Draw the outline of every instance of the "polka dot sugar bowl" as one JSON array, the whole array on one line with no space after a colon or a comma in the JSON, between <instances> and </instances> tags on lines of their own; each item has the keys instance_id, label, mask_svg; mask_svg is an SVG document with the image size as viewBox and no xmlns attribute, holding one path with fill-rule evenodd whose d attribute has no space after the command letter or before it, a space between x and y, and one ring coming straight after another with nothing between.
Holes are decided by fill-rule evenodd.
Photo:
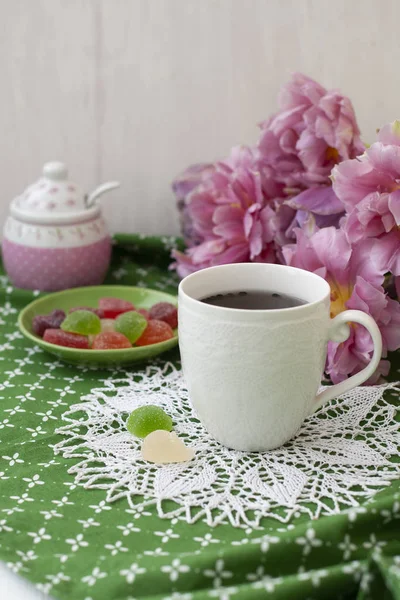
<instances>
[{"instance_id":1,"label":"polka dot sugar bowl","mask_svg":"<svg viewBox=\"0 0 400 600\"><path fill-rule=\"evenodd\" d=\"M111 256L111 239L102 215L101 206L96 202L99 196L119 186L119 182L110 182L101 185L89 194L84 194L80 187L68 180L67 166L59 162L49 162L44 165L42 177L11 202L9 215L4 228L2 247L4 266L12 282L16 287L28 289L38 289L42 291L54 291L81 286L97 285L102 283L108 268Z\"/></svg>"}]
</instances>

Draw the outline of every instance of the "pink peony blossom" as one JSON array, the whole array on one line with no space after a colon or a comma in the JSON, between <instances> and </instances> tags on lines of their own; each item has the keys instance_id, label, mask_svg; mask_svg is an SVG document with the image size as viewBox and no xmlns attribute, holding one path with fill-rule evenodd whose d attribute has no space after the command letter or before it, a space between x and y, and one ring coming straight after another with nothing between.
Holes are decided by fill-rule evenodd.
<instances>
[{"instance_id":1,"label":"pink peony blossom","mask_svg":"<svg viewBox=\"0 0 400 600\"><path fill-rule=\"evenodd\" d=\"M363 152L364 146L361 141L353 107L349 99L336 91L329 91L307 76L298 73L293 75L292 80L282 88L279 99L280 112L261 124L262 133L259 143L261 155L265 160L265 164L274 169L277 180L289 187L308 188L313 185L327 185L332 167L340 161L350 159Z\"/></svg>"},{"instance_id":2,"label":"pink peony blossom","mask_svg":"<svg viewBox=\"0 0 400 600\"><path fill-rule=\"evenodd\" d=\"M209 239L211 230L213 226L211 218L213 212L214 198L219 186L224 184L223 176L228 175L234 171L246 169L253 171L259 171L258 162L258 150L242 146L233 148L229 157L225 160L214 163L194 164L182 172L173 182L172 187L177 199L177 203L180 214L181 228L186 246L190 248L199 244ZM261 180L261 191L264 199L279 197L282 192L283 186L276 184L271 173L265 168ZM294 216L294 210L284 209L285 216L289 213Z\"/></svg>"},{"instance_id":3,"label":"pink peony blossom","mask_svg":"<svg viewBox=\"0 0 400 600\"><path fill-rule=\"evenodd\" d=\"M204 163L200 164L195 164L189 167L174 180L172 187L177 199L177 205L180 215L180 219L181 229L185 244L189 247L196 245L202 241L202 237L193 230L193 222L189 207L190 198L192 193L200 186L202 182L207 180L215 171L215 164L211 163Z\"/></svg>"},{"instance_id":4,"label":"pink peony blossom","mask_svg":"<svg viewBox=\"0 0 400 600\"><path fill-rule=\"evenodd\" d=\"M274 204L267 199L263 190L263 183L253 151L247 147L234 148L228 160L215 164L214 170L191 192L186 206L187 214L191 224L192 240L195 235L201 242L196 245L191 245L185 253L175 251L173 255L176 260L174 266L182 277L191 272L209 266L234 262L260 261L265 262L276 262L276 248L274 237L281 224L281 220L274 209ZM283 215L285 209L281 215L283 221L287 222L287 215Z\"/></svg>"},{"instance_id":5,"label":"pink peony blossom","mask_svg":"<svg viewBox=\"0 0 400 600\"><path fill-rule=\"evenodd\" d=\"M328 91L309 77L298 73L293 75L291 81L282 88L279 99L280 112L261 124L262 133L259 142L260 161L262 169L273 175L276 182L282 184L286 195L293 196L287 202L292 208L313 214L319 227L333 225L338 226L340 219L344 212L344 207L333 191L329 177L333 166L343 160L354 158L364 150L352 105L349 99L336 91Z\"/></svg>"},{"instance_id":6,"label":"pink peony blossom","mask_svg":"<svg viewBox=\"0 0 400 600\"><path fill-rule=\"evenodd\" d=\"M348 240L344 231L330 227L320 230L309 237L300 229L296 230L297 244L287 246L282 250L287 264L314 272L325 278L331 286L331 313L332 317L347 309L357 309L365 312L373 317L379 326L383 338L384 358L388 351L396 350L399 345L400 335L400 304L386 295L383 287L385 270L379 264L378 258L371 260L371 255L379 252L375 240L367 239L352 246ZM365 367L372 355L373 349L372 341L366 329L358 325L352 325L350 338L342 344L329 342L326 369L334 383L340 382ZM381 374L386 375L389 369L389 362L383 359L371 383L377 380Z\"/></svg>"},{"instance_id":7,"label":"pink peony blossom","mask_svg":"<svg viewBox=\"0 0 400 600\"><path fill-rule=\"evenodd\" d=\"M345 161L335 167L332 174L334 190L345 206L348 213L344 227L349 238L353 243L366 238L379 238L387 258L386 269L396 275L400 275L400 122L396 121L381 129L378 135L378 140L358 159Z\"/></svg>"}]
</instances>

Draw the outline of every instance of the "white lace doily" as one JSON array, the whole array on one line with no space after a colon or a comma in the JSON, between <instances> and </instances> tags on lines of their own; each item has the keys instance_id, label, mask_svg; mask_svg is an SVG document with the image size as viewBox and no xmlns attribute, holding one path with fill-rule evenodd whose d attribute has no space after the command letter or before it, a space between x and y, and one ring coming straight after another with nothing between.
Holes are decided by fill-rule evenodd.
<instances>
[{"instance_id":1,"label":"white lace doily","mask_svg":"<svg viewBox=\"0 0 400 600\"><path fill-rule=\"evenodd\" d=\"M273 517L286 523L294 514L306 513L313 519L322 514L333 514L366 500L400 475L400 464L392 461L393 456L398 455L400 447L400 424L395 421L396 408L382 397L387 388L398 389L395 385L361 387L328 404L306 420L296 437L283 447L264 453L247 453L229 450L212 439L197 419L191 407L181 372L169 363L161 367L152 366L140 373L127 374L121 379L111 378L63 415L67 424L56 431L65 437L54 449L65 457L81 459L68 472L75 474L77 483L87 488L107 489L107 500L111 502L125 496L131 504L156 504L159 517L170 518L179 516L191 524L202 517L210 526L229 521L233 526L257 526L262 517ZM197 452L193 461L184 464L156 466L143 462L140 452L141 441L127 432L125 422L129 413L143 404L158 404L172 417L176 433Z\"/></svg>"}]
</instances>

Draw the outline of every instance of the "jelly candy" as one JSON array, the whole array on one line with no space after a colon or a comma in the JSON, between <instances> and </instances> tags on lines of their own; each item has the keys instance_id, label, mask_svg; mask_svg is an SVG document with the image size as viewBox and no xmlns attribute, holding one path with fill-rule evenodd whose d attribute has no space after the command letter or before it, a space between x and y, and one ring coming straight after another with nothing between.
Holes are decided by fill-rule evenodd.
<instances>
[{"instance_id":1,"label":"jelly candy","mask_svg":"<svg viewBox=\"0 0 400 600\"><path fill-rule=\"evenodd\" d=\"M32 328L35 334L39 336L39 337L43 337L43 335L46 329L52 327L49 324L47 317L44 315L38 315L33 318L32 324Z\"/></svg>"},{"instance_id":2,"label":"jelly candy","mask_svg":"<svg viewBox=\"0 0 400 600\"><path fill-rule=\"evenodd\" d=\"M161 302L152 306L150 310L150 319L158 320L163 321L169 324L173 329L177 327L178 323L178 319L177 308L173 305L169 303L165 302Z\"/></svg>"},{"instance_id":3,"label":"jelly candy","mask_svg":"<svg viewBox=\"0 0 400 600\"><path fill-rule=\"evenodd\" d=\"M43 337L44 341L48 342L52 344L74 348L87 349L89 348L88 337L77 334L64 331L60 329L46 329Z\"/></svg>"},{"instance_id":4,"label":"jelly candy","mask_svg":"<svg viewBox=\"0 0 400 600\"><path fill-rule=\"evenodd\" d=\"M69 310L69 314L78 310L83 310L92 312L97 315L100 319L104 318L104 313L102 309L84 306L80 306L82 307L74 307Z\"/></svg>"},{"instance_id":5,"label":"jelly candy","mask_svg":"<svg viewBox=\"0 0 400 600\"><path fill-rule=\"evenodd\" d=\"M64 331L85 335L101 333L101 322L98 316L91 311L83 310L77 310L67 315L61 326Z\"/></svg>"},{"instance_id":6,"label":"jelly candy","mask_svg":"<svg viewBox=\"0 0 400 600\"><path fill-rule=\"evenodd\" d=\"M102 333L107 332L111 332L115 331L115 320L113 319L101 319L101 331Z\"/></svg>"},{"instance_id":7,"label":"jelly candy","mask_svg":"<svg viewBox=\"0 0 400 600\"><path fill-rule=\"evenodd\" d=\"M58 329L65 318L65 313L63 310L55 309L50 313L46 315L38 315L33 318L32 326L33 330L38 336L42 337L46 329Z\"/></svg>"},{"instance_id":8,"label":"jelly candy","mask_svg":"<svg viewBox=\"0 0 400 600\"><path fill-rule=\"evenodd\" d=\"M127 301L121 299L110 297L104 297L99 299L99 308L103 310L104 318L114 318L120 314L126 312L136 310L133 304Z\"/></svg>"},{"instance_id":9,"label":"jelly candy","mask_svg":"<svg viewBox=\"0 0 400 600\"><path fill-rule=\"evenodd\" d=\"M168 324L163 321L155 320L150 320L148 323L146 328L140 338L136 342L136 346L143 346L157 343L173 338L174 334L172 328Z\"/></svg>"},{"instance_id":10,"label":"jelly candy","mask_svg":"<svg viewBox=\"0 0 400 600\"><path fill-rule=\"evenodd\" d=\"M147 321L150 320L150 316L149 311L145 309L137 308L136 311L137 312L143 316L144 316Z\"/></svg>"},{"instance_id":11,"label":"jelly candy","mask_svg":"<svg viewBox=\"0 0 400 600\"><path fill-rule=\"evenodd\" d=\"M150 462L158 464L175 463L190 461L194 456L194 450L185 446L182 440L179 439L175 432L170 432L163 430L156 430L149 434L143 441L141 451L143 459Z\"/></svg>"},{"instance_id":12,"label":"jelly candy","mask_svg":"<svg viewBox=\"0 0 400 600\"><path fill-rule=\"evenodd\" d=\"M131 348L132 346L129 340L122 334L118 332L105 332L97 335L94 340L92 346L93 350L118 349L127 348Z\"/></svg>"},{"instance_id":13,"label":"jelly candy","mask_svg":"<svg viewBox=\"0 0 400 600\"><path fill-rule=\"evenodd\" d=\"M143 438L145 437L155 430L161 430L172 431L172 418L166 414L162 408L154 405L145 405L147 406L142 406L134 410L130 415L127 421L127 428L130 433L138 437Z\"/></svg>"},{"instance_id":14,"label":"jelly candy","mask_svg":"<svg viewBox=\"0 0 400 600\"><path fill-rule=\"evenodd\" d=\"M144 316L135 311L129 311L118 316L115 321L115 330L121 333L127 337L132 344L142 335L147 326L147 321Z\"/></svg>"}]
</instances>

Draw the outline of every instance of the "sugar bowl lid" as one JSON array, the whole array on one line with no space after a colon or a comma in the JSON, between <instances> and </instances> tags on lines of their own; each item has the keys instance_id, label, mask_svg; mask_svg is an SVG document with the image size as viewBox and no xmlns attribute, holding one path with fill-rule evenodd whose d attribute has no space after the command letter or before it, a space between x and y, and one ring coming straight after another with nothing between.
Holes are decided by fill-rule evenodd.
<instances>
[{"instance_id":1,"label":"sugar bowl lid","mask_svg":"<svg viewBox=\"0 0 400 600\"><path fill-rule=\"evenodd\" d=\"M85 194L78 185L68 180L68 171L66 165L61 162L49 162L44 165L41 178L26 188L24 192L13 200L10 208L12 216L29 223L54 224L70 223L82 219L88 219L100 213L100 206L95 204L96 198L103 193L118 186L117 181L102 185L89 195Z\"/></svg>"}]
</instances>

